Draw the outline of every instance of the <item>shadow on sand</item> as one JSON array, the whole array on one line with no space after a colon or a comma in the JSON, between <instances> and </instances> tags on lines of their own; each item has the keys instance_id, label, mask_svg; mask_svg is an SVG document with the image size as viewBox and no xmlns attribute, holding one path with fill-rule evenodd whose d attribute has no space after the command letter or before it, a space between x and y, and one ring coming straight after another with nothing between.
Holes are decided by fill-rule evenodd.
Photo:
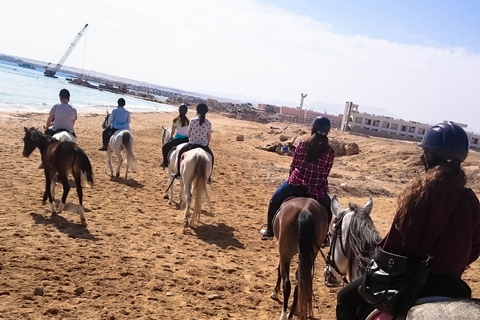
<instances>
[{"instance_id":1,"label":"shadow on sand","mask_svg":"<svg viewBox=\"0 0 480 320\"><path fill-rule=\"evenodd\" d=\"M207 243L214 244L224 249L229 247L233 247L241 249L244 249L244 245L240 242L234 237L234 231L235 229L222 223L216 225L200 225L194 228L193 230L197 237Z\"/></svg>"},{"instance_id":2,"label":"shadow on sand","mask_svg":"<svg viewBox=\"0 0 480 320\"><path fill-rule=\"evenodd\" d=\"M77 238L91 240L99 240L95 236L91 234L87 228L83 226L79 223L75 223L71 222L59 215L51 217L46 217L40 214L34 213L29 213L32 217L36 224L50 225L54 225L59 231L67 235L72 238ZM81 219L78 217L79 221Z\"/></svg>"}]
</instances>

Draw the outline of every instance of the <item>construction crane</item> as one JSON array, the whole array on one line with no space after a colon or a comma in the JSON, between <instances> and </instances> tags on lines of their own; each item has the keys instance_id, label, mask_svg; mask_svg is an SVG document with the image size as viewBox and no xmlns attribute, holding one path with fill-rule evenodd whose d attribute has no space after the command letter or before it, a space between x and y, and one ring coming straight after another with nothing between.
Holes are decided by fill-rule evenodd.
<instances>
[{"instance_id":1,"label":"construction crane","mask_svg":"<svg viewBox=\"0 0 480 320\"><path fill-rule=\"evenodd\" d=\"M88 24L86 24L80 31L76 36L72 42L69 47L55 67L50 67L51 63L48 64L45 68L44 75L50 77L57 78L56 74L60 69L61 68L68 57L83 35L83 34L88 26Z\"/></svg>"}]
</instances>

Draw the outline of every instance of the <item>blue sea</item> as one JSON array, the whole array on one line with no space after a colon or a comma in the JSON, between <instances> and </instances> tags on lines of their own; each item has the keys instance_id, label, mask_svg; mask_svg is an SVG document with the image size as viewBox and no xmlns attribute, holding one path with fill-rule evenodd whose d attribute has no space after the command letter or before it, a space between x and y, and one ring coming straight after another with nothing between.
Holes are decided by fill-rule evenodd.
<instances>
[{"instance_id":1,"label":"blue sea","mask_svg":"<svg viewBox=\"0 0 480 320\"><path fill-rule=\"evenodd\" d=\"M72 76L61 72L57 73L58 78L44 77L44 68L30 69L22 67L15 63L0 61L0 112L15 112L22 113L29 112L48 113L53 105L59 103L58 95L60 90L64 88L68 89L71 95L70 104L75 108L79 114L86 113L105 113L105 110L111 111L117 104L117 100L122 96L126 101L126 108L132 112L171 112L176 111L176 107L165 104L152 102L104 91L97 90L68 83L66 79Z\"/></svg>"}]
</instances>

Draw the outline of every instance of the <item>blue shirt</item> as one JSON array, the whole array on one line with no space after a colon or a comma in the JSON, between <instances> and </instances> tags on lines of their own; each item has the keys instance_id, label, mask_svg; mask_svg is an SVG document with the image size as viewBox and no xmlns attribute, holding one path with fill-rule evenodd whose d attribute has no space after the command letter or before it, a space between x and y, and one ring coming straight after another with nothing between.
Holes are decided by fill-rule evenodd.
<instances>
[{"instance_id":1,"label":"blue shirt","mask_svg":"<svg viewBox=\"0 0 480 320\"><path fill-rule=\"evenodd\" d=\"M110 119L110 126L116 129L121 130L125 130L123 129L129 130L130 116L129 111L128 111L123 107L116 107L116 108L112 110L112 113Z\"/></svg>"}]
</instances>

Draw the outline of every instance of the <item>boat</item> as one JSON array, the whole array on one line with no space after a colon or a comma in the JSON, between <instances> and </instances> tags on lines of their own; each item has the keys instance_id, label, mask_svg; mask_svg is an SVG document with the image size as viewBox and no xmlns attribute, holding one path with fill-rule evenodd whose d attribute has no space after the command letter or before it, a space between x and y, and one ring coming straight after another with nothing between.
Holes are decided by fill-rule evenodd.
<instances>
[{"instance_id":1,"label":"boat","mask_svg":"<svg viewBox=\"0 0 480 320\"><path fill-rule=\"evenodd\" d=\"M35 65L34 65L30 63L20 63L22 64L17 64L21 67L27 68L30 69L34 69L34 70L36 69Z\"/></svg>"}]
</instances>

